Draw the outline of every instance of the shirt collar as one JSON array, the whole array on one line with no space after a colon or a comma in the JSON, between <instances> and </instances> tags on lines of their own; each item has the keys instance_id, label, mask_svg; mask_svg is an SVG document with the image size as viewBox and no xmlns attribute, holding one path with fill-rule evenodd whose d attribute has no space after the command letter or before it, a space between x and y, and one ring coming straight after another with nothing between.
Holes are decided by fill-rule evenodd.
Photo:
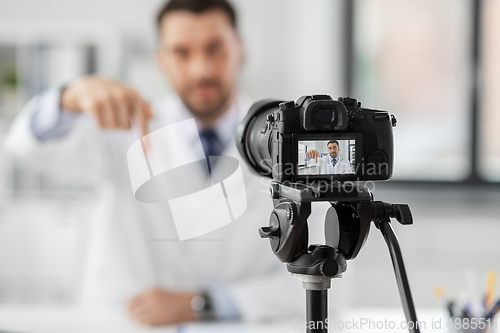
<instances>
[{"instance_id":1,"label":"shirt collar","mask_svg":"<svg viewBox=\"0 0 500 333\"><path fill-rule=\"evenodd\" d=\"M233 139L239 122L237 103L233 102L228 110L217 120L215 125L214 130L217 136L221 142L225 146Z\"/></svg>"},{"instance_id":2,"label":"shirt collar","mask_svg":"<svg viewBox=\"0 0 500 333\"><path fill-rule=\"evenodd\" d=\"M225 147L234 137L235 132L239 122L239 118L238 107L237 103L233 101L229 109L217 120L213 129L218 138ZM181 118L185 119L194 118L199 133L202 129L201 124L197 118L195 118L185 105L182 102L181 113L182 113ZM199 138L193 138L193 142Z\"/></svg>"},{"instance_id":3,"label":"shirt collar","mask_svg":"<svg viewBox=\"0 0 500 333\"><path fill-rule=\"evenodd\" d=\"M330 159L330 161L336 160L334 161L337 162L338 162L340 155L337 155L337 159L336 157L335 159L330 156L332 155L328 155Z\"/></svg>"}]
</instances>

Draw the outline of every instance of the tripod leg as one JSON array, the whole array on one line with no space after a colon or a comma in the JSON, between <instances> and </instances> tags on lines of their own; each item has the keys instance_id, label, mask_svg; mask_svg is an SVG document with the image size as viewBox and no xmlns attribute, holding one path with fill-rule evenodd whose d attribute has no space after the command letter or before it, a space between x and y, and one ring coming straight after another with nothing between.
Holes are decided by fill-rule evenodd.
<instances>
[{"instance_id":1,"label":"tripod leg","mask_svg":"<svg viewBox=\"0 0 500 333\"><path fill-rule=\"evenodd\" d=\"M419 333L420 331L418 325L416 313L405 268L399 243L396 235L392 227L388 218L382 218L377 221L377 224L388 246L392 261L395 273L401 299L408 326L410 333Z\"/></svg>"},{"instance_id":2,"label":"tripod leg","mask_svg":"<svg viewBox=\"0 0 500 333\"><path fill-rule=\"evenodd\" d=\"M326 333L328 330L328 321L326 321L328 315L327 294L327 290L306 290L306 300L307 314L306 318L307 328L307 333Z\"/></svg>"}]
</instances>

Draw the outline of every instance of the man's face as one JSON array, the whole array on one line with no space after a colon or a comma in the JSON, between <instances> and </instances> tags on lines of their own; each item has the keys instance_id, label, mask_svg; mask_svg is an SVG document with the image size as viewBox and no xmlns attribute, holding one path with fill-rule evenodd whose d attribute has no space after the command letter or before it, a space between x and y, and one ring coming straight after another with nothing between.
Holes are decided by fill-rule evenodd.
<instances>
[{"instance_id":1,"label":"man's face","mask_svg":"<svg viewBox=\"0 0 500 333\"><path fill-rule=\"evenodd\" d=\"M335 159L338 156L340 149L336 143L330 143L329 145L328 143L328 148L329 154L331 157Z\"/></svg>"},{"instance_id":2,"label":"man's face","mask_svg":"<svg viewBox=\"0 0 500 333\"><path fill-rule=\"evenodd\" d=\"M176 11L166 14L161 25L161 41L157 57L160 67L165 75L169 78L179 96L195 116L199 118L209 118L222 113L230 105L239 68L242 62L243 54L243 49L240 41L226 14L220 10L212 10L197 14L186 11Z\"/></svg>"}]
</instances>

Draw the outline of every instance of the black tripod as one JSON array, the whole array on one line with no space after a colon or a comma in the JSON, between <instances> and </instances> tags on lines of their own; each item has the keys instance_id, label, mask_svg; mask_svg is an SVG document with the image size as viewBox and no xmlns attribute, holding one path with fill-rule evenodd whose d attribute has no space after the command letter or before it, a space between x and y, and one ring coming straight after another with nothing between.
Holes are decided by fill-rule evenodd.
<instances>
[{"instance_id":1,"label":"black tripod","mask_svg":"<svg viewBox=\"0 0 500 333\"><path fill-rule=\"evenodd\" d=\"M346 260L354 259L362 247L368 235L371 222L382 232L389 249L408 326L411 333L419 333L416 314L397 236L391 226L390 219L394 218L402 224L412 224L412 216L408 205L373 201L373 196L367 188L349 183L306 185L298 183L284 184L272 182L270 192L275 207L270 216L269 226L260 228L261 237L270 239L271 248L280 261L287 263L287 270L303 281L303 286L306 290L306 322L307 332L328 332L328 322L327 291L331 285L331 279L340 277L347 267ZM327 212L325 220L325 245L309 245L307 219L311 212L311 203L315 201L329 201L332 205Z\"/></svg>"}]
</instances>

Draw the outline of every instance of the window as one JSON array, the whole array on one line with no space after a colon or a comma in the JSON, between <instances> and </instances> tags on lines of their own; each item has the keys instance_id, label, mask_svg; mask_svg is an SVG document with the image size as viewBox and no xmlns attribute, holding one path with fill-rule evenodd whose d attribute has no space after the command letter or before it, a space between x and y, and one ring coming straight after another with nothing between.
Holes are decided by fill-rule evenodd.
<instances>
[{"instance_id":1,"label":"window","mask_svg":"<svg viewBox=\"0 0 500 333\"><path fill-rule=\"evenodd\" d=\"M471 171L470 154L472 147L469 115L471 104L470 90L471 70L470 51L471 45L471 1L461 0L361 0L354 3L354 95L367 107L389 111L397 117L398 124L394 131L395 153L394 180L434 180L457 181L465 179Z\"/></svg>"},{"instance_id":2,"label":"window","mask_svg":"<svg viewBox=\"0 0 500 333\"><path fill-rule=\"evenodd\" d=\"M500 181L500 1L494 0L486 0L482 9L482 47L481 51L482 57L482 85L480 85L480 106L481 108L479 134L480 143L479 148L480 171L482 176L486 179L492 181Z\"/></svg>"}]
</instances>

